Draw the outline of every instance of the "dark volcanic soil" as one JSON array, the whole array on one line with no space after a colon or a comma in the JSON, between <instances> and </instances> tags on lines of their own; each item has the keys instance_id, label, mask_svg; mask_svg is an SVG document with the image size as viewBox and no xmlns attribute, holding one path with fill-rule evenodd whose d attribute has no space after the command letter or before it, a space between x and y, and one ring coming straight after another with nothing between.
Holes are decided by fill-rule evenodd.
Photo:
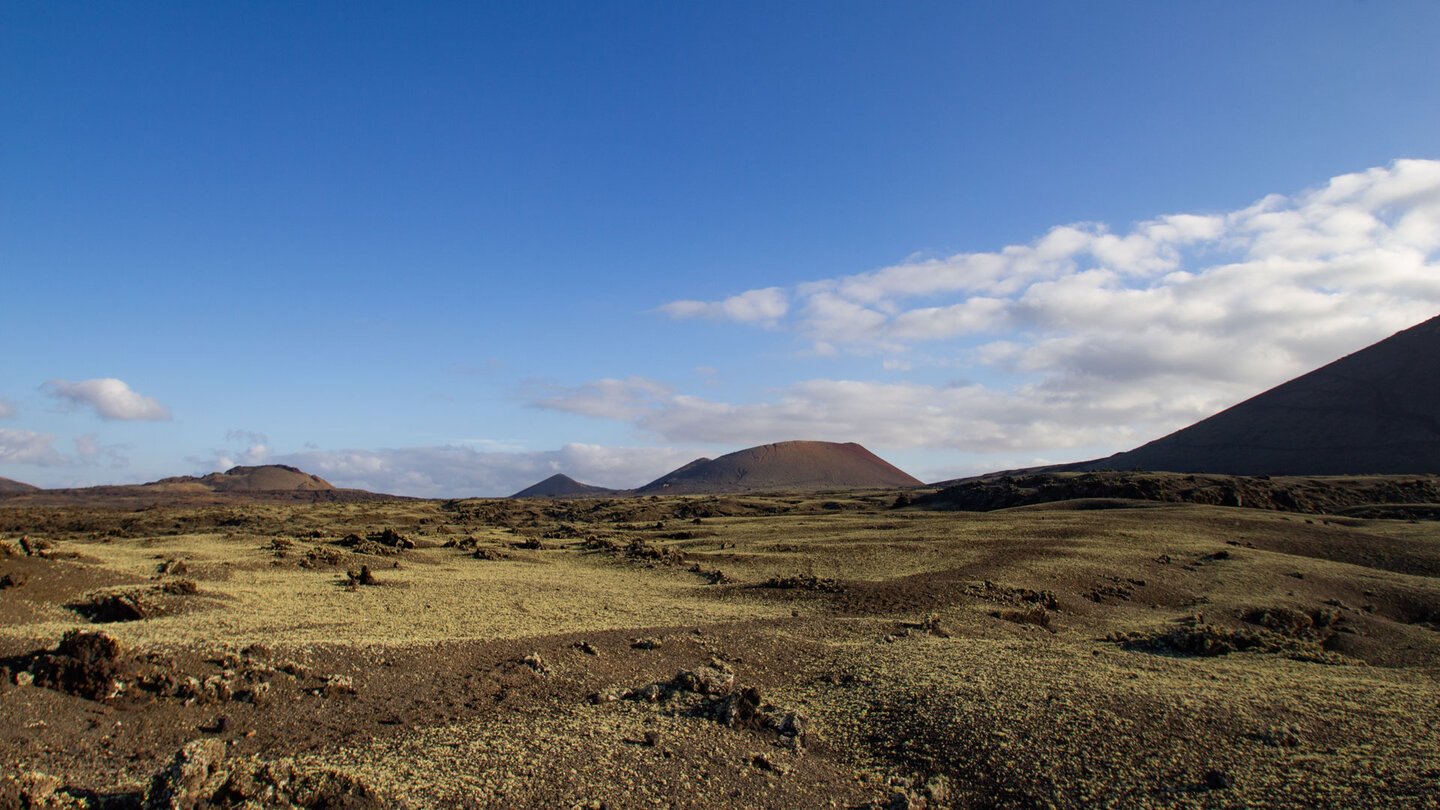
<instances>
[{"instance_id":1,"label":"dark volcanic soil","mask_svg":"<svg viewBox=\"0 0 1440 810\"><path fill-rule=\"evenodd\" d=\"M13 767L0 782L0 808L47 796L77 806L133 807L162 798L176 806L413 807L1434 807L1440 762L1440 539L1429 521L1303 515L1248 508L1136 501L1136 491L1112 489L1092 499L977 514L894 507L898 493L559 501L463 501L106 510L0 510L0 759ZM613 627L567 592L596 584L621 607L654 605ZM76 608L119 593L135 596L144 616L95 621ZM276 598L293 602L293 630L257 632ZM228 631L198 642L186 631L192 621ZM481 624L492 613L519 624Z\"/></svg>"}]
</instances>

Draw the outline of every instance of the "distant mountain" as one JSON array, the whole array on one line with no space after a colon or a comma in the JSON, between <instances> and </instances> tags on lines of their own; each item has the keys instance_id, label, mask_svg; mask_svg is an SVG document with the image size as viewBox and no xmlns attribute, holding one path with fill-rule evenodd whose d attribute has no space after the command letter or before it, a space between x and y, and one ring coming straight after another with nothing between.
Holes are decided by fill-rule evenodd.
<instances>
[{"instance_id":1,"label":"distant mountain","mask_svg":"<svg viewBox=\"0 0 1440 810\"><path fill-rule=\"evenodd\" d=\"M789 441L746 449L714 459L698 459L634 491L638 495L663 494L712 494L785 490L851 489L917 486L922 483L857 444L811 441Z\"/></svg>"},{"instance_id":2,"label":"distant mountain","mask_svg":"<svg viewBox=\"0 0 1440 810\"><path fill-rule=\"evenodd\" d=\"M1319 475L1440 473L1440 320L1439 316L1258 395L1191 426L1127 452L1092 461L1048 468L1058 470L1144 470L1242 475Z\"/></svg>"},{"instance_id":3,"label":"distant mountain","mask_svg":"<svg viewBox=\"0 0 1440 810\"><path fill-rule=\"evenodd\" d=\"M310 490L332 490L337 489L325 480L290 466L282 465L264 465L260 466L236 466L222 473L214 473L201 477L183 476L164 479L144 485L149 487L198 486L213 492L240 492Z\"/></svg>"},{"instance_id":4,"label":"distant mountain","mask_svg":"<svg viewBox=\"0 0 1440 810\"><path fill-rule=\"evenodd\" d=\"M137 507L156 505L199 505L257 501L346 502L400 499L400 497L360 490L336 488L323 479L286 465L236 466L224 472L200 476L178 476L139 485L120 485L67 489L30 489L15 491L0 489L7 505Z\"/></svg>"},{"instance_id":5,"label":"distant mountain","mask_svg":"<svg viewBox=\"0 0 1440 810\"><path fill-rule=\"evenodd\" d=\"M2 477L0 477L0 492L9 493L34 492L40 491L40 488L29 484Z\"/></svg>"},{"instance_id":6,"label":"distant mountain","mask_svg":"<svg viewBox=\"0 0 1440 810\"><path fill-rule=\"evenodd\" d=\"M543 497L558 498L611 495L616 494L615 490L590 485L579 482L563 474L557 474L513 494L511 498Z\"/></svg>"}]
</instances>

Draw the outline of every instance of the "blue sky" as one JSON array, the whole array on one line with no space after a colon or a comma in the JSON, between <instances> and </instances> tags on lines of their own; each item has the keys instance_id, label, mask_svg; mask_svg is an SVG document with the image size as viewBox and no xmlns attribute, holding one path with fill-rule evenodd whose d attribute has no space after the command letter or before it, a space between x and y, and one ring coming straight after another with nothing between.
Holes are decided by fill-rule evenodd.
<instances>
[{"instance_id":1,"label":"blue sky","mask_svg":"<svg viewBox=\"0 0 1440 810\"><path fill-rule=\"evenodd\" d=\"M1120 3L5 3L0 16L0 475L44 486L136 482L257 462L291 463L343 485L416 495L504 495L560 470L595 485L636 486L694 457L792 438L858 441L925 480L1126 450L1440 312L1440 4L1323 2Z\"/></svg>"}]
</instances>

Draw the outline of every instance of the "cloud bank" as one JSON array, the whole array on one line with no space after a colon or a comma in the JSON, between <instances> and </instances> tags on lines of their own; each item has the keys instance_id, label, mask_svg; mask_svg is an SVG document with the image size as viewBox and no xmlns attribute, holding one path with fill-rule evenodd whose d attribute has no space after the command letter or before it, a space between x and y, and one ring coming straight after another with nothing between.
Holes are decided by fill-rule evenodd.
<instances>
[{"instance_id":1,"label":"cloud bank","mask_svg":"<svg viewBox=\"0 0 1440 810\"><path fill-rule=\"evenodd\" d=\"M947 386L816 379L771 391L766 402L732 403L676 394L654 379L589 383L532 401L537 406L628 421L669 441L745 444L799 437L856 440L887 449L940 445L988 453L1102 446L1118 450L1163 434L1440 313L1440 161L1402 160L1385 167L1335 177L1321 187L1292 196L1271 195L1233 212L1174 214L1139 223L1123 233L1093 222L1058 226L1033 243L904 264L791 286L751 290L717 302L676 301L658 308L675 319L702 317L776 329L808 344L807 352L879 358L890 376L928 368L970 369L989 383Z\"/></svg>"},{"instance_id":2,"label":"cloud bank","mask_svg":"<svg viewBox=\"0 0 1440 810\"><path fill-rule=\"evenodd\" d=\"M91 407L102 419L126 421L167 421L171 419L170 409L153 398L142 395L132 390L124 381L113 378L101 378L75 382L59 379L48 380L41 388L49 396L66 401L74 407Z\"/></svg>"}]
</instances>

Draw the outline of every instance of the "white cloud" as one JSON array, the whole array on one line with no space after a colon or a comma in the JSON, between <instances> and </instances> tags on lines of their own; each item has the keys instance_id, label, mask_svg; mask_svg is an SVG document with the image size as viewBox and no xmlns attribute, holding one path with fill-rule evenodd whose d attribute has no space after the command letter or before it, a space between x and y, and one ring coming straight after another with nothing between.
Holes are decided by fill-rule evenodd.
<instances>
[{"instance_id":1,"label":"white cloud","mask_svg":"<svg viewBox=\"0 0 1440 810\"><path fill-rule=\"evenodd\" d=\"M90 406L102 418L112 420L134 420L167 421L171 418L170 410L153 398L144 396L134 391L123 381L115 378L102 378L75 382L54 378L42 385L42 390L50 396L67 401L75 406Z\"/></svg>"},{"instance_id":2,"label":"white cloud","mask_svg":"<svg viewBox=\"0 0 1440 810\"><path fill-rule=\"evenodd\" d=\"M598 418L626 420L640 416L656 401L671 394L669 386L641 377L633 376L625 380L601 379L574 388L551 385L530 385L530 403L537 407L568 412Z\"/></svg>"},{"instance_id":3,"label":"white cloud","mask_svg":"<svg viewBox=\"0 0 1440 810\"><path fill-rule=\"evenodd\" d=\"M251 445L267 445L270 439L263 433L242 429L230 429L226 431L226 440L229 442L242 442Z\"/></svg>"},{"instance_id":4,"label":"white cloud","mask_svg":"<svg viewBox=\"0 0 1440 810\"><path fill-rule=\"evenodd\" d=\"M91 465L98 465L103 464L112 469L121 469L129 466L129 458L121 452L126 445L111 445L101 444L96 436L92 434L86 434L73 437L73 441L76 449L76 460L82 464Z\"/></svg>"},{"instance_id":5,"label":"white cloud","mask_svg":"<svg viewBox=\"0 0 1440 810\"><path fill-rule=\"evenodd\" d=\"M1124 449L1177 428L1440 313L1440 161L1403 160L1386 167L1335 177L1322 187L1293 196L1271 195L1235 212L1166 215L1117 232L1097 222L1058 226L1031 244L925 260L763 292L789 301L789 307L766 326L787 330L810 344L808 355L886 355L885 369L909 371L917 346L926 346L924 367L982 368L990 387L814 380L771 392L762 402L728 403L672 393L638 402L623 416L667 441L749 443L791 438L854 440L888 449L940 445L987 452L1037 452L1095 446ZM661 307L675 317L727 317L719 303Z\"/></svg>"},{"instance_id":6,"label":"white cloud","mask_svg":"<svg viewBox=\"0 0 1440 810\"><path fill-rule=\"evenodd\" d=\"M991 253L966 253L798 285L788 294L794 304L771 320L818 344L855 353L894 352L914 343L1020 332L1022 343L1064 336L1123 335L1137 328L1221 350L1238 341L1266 352L1275 347L1293 348L1284 336L1292 328L1359 346L1440 312L1440 268L1433 255L1440 247L1440 161L1404 160L1383 168L1337 177L1321 188L1290 197L1273 195L1229 214L1176 214L1137 224L1126 233L1113 233L1103 224L1086 223L1056 227L1031 245L1012 245ZM728 316L726 302L758 294L785 300L787 291L770 286L715 303L681 302L660 308L677 318L698 315L750 322L755 318ZM1297 370L1318 356L1275 351L1271 377Z\"/></svg>"},{"instance_id":7,"label":"white cloud","mask_svg":"<svg viewBox=\"0 0 1440 810\"><path fill-rule=\"evenodd\" d=\"M860 442L870 448L905 449L943 446L966 451L996 453L1134 442L1138 425L1204 416L1205 402L1164 402L1158 397L1115 397L1104 400L1088 400L1030 385L1013 391L995 391L979 385L944 387L904 383L882 383L836 380L808 380L775 392L769 402L733 404L689 396L676 396L635 422L640 427L667 441L745 446L794 439Z\"/></svg>"},{"instance_id":8,"label":"white cloud","mask_svg":"<svg viewBox=\"0 0 1440 810\"><path fill-rule=\"evenodd\" d=\"M225 471L237 466L256 466L266 464L273 453L268 437L262 433L241 429L230 429L226 431L225 441L245 445L237 449L214 449L209 456L188 456L186 460L198 466L202 474L219 471Z\"/></svg>"},{"instance_id":9,"label":"white cloud","mask_svg":"<svg viewBox=\"0 0 1440 810\"><path fill-rule=\"evenodd\" d=\"M11 418L15 416L16 411L13 405L4 397L0 395L0 418Z\"/></svg>"},{"instance_id":10,"label":"white cloud","mask_svg":"<svg viewBox=\"0 0 1440 810\"><path fill-rule=\"evenodd\" d=\"M789 308L788 295L783 289L776 287L748 291L717 302L677 301L662 305L659 309L676 318L688 318L699 317L765 324L772 324L785 315Z\"/></svg>"},{"instance_id":11,"label":"white cloud","mask_svg":"<svg viewBox=\"0 0 1440 810\"><path fill-rule=\"evenodd\" d=\"M482 452L470 446L438 446L369 450L309 451L278 456L272 462L291 465L328 480L336 486L411 496L446 497L507 496L560 472L588 484L624 489L641 485L701 455L697 451L665 447L609 447L586 444L568 444L558 450L521 452Z\"/></svg>"},{"instance_id":12,"label":"white cloud","mask_svg":"<svg viewBox=\"0 0 1440 810\"><path fill-rule=\"evenodd\" d=\"M53 448L56 435L23 430L0 428L0 463L21 463L45 466L52 466L66 463L67 459Z\"/></svg>"}]
</instances>

